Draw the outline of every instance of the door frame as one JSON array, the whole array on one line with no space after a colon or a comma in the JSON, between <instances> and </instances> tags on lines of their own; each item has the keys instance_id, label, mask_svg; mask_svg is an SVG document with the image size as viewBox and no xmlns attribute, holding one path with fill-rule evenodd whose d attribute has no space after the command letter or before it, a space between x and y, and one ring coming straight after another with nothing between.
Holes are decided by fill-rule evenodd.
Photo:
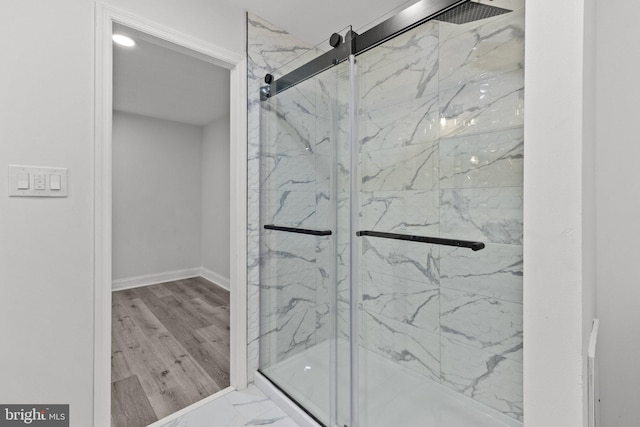
<instances>
[{"instance_id":1,"label":"door frame","mask_svg":"<svg viewBox=\"0 0 640 427\"><path fill-rule=\"evenodd\" d=\"M112 126L113 64L112 31L113 23L118 23L196 52L215 64L230 70L230 261L230 288L231 296L230 309L231 333L230 346L231 354L230 381L233 388L241 390L247 387L247 285L246 265L247 253L247 113L246 57L236 53L103 3L95 2L95 57L94 164L94 379L94 427L109 427L111 415L111 320L112 264Z\"/></svg>"}]
</instances>

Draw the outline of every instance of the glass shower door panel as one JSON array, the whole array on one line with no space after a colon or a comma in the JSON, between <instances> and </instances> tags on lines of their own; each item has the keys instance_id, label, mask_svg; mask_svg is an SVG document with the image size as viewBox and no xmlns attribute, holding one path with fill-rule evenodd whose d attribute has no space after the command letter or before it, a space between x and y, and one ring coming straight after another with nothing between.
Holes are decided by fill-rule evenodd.
<instances>
[{"instance_id":1,"label":"glass shower door panel","mask_svg":"<svg viewBox=\"0 0 640 427\"><path fill-rule=\"evenodd\" d=\"M325 425L333 425L337 410L336 399L336 252L335 142L337 138L337 69L333 68L261 102L261 186L260 347L260 370L276 385Z\"/></svg>"},{"instance_id":2,"label":"glass shower door panel","mask_svg":"<svg viewBox=\"0 0 640 427\"><path fill-rule=\"evenodd\" d=\"M361 233L358 267L359 309L359 426L373 427L395 425L476 426L520 425L523 418L522 403L522 210L524 9L521 2L513 2L513 13L462 25L430 21L357 57L359 102L358 119L358 220ZM455 241L433 243L404 240L408 236L433 237Z\"/></svg>"}]
</instances>

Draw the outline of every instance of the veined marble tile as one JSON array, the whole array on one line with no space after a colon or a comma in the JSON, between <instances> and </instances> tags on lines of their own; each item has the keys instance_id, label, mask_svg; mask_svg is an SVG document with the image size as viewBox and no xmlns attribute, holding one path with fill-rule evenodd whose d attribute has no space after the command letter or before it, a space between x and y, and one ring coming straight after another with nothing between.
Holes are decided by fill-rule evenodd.
<instances>
[{"instance_id":1,"label":"veined marble tile","mask_svg":"<svg viewBox=\"0 0 640 427\"><path fill-rule=\"evenodd\" d=\"M248 14L247 18L248 22L248 56L250 60L248 68L251 70L260 69L266 69L273 71L282 68L285 64L289 64L295 68L293 62L297 57L300 65L304 64L307 60L307 56L303 54L312 55L315 53L309 53L314 47L295 38L286 32L254 14ZM254 78L261 80L265 75L258 75Z\"/></svg>"},{"instance_id":2,"label":"veined marble tile","mask_svg":"<svg viewBox=\"0 0 640 427\"><path fill-rule=\"evenodd\" d=\"M373 110L362 108L359 115L360 123L359 135L361 151L374 151L436 141L439 137L440 123L438 95L434 94L404 103Z\"/></svg>"},{"instance_id":3,"label":"veined marble tile","mask_svg":"<svg viewBox=\"0 0 640 427\"><path fill-rule=\"evenodd\" d=\"M316 253L317 239L326 237L314 236L294 233L290 233L274 230L263 230L261 237L261 249L260 276L261 280L268 278L276 278L296 273L300 273L314 270L316 263Z\"/></svg>"},{"instance_id":4,"label":"veined marble tile","mask_svg":"<svg viewBox=\"0 0 640 427\"><path fill-rule=\"evenodd\" d=\"M332 156L334 149L333 145L338 136L337 129L334 122L339 119L330 116L326 118L316 116L315 125L315 137L314 135L315 153L326 156Z\"/></svg>"},{"instance_id":5,"label":"veined marble tile","mask_svg":"<svg viewBox=\"0 0 640 427\"><path fill-rule=\"evenodd\" d=\"M337 275L335 240L332 237L327 239L318 239L318 243L316 249L316 267L315 276L316 298L316 340L319 341L333 337L334 326L335 306L337 295L336 285Z\"/></svg>"},{"instance_id":6,"label":"veined marble tile","mask_svg":"<svg viewBox=\"0 0 640 427\"><path fill-rule=\"evenodd\" d=\"M306 274L297 274L270 279L260 285L261 313L260 317L261 343L261 365L267 366L285 359L315 344L316 316L316 306L315 275L311 272Z\"/></svg>"},{"instance_id":7,"label":"veined marble tile","mask_svg":"<svg viewBox=\"0 0 640 427\"><path fill-rule=\"evenodd\" d=\"M233 406L226 398L226 395L214 400L167 423L161 427L181 427L204 426L209 426L214 425L224 427L243 427L247 420Z\"/></svg>"},{"instance_id":8,"label":"veined marble tile","mask_svg":"<svg viewBox=\"0 0 640 427\"><path fill-rule=\"evenodd\" d=\"M357 62L357 72L359 76L360 106L369 110L380 107L392 105L438 92L438 34L437 25L430 24L420 27L373 49L359 56Z\"/></svg>"},{"instance_id":9,"label":"veined marble tile","mask_svg":"<svg viewBox=\"0 0 640 427\"><path fill-rule=\"evenodd\" d=\"M252 14L247 15L247 27L248 49L247 53L248 95L248 181L249 195L247 216L248 216L248 234L247 238L248 254L248 281L249 285L248 302L248 333L249 337L247 366L250 381L258 367L258 329L260 252L259 254L260 231L256 229L260 219L259 212L260 167L261 103L259 93L260 87L264 85L264 75L292 62L303 53L311 51L311 47L262 19ZM286 251L292 249L291 244L274 248L267 248L267 257L273 257L274 262L282 267L297 268L309 262L313 255L309 259L305 259L306 254L294 261L297 251L290 254ZM263 178L269 176L274 166L286 166L287 161L280 163L278 158L273 158L271 163L266 163ZM286 191L292 189L287 187L304 187L304 185L294 185L290 183L279 189ZM271 180L268 186L263 188L275 190L271 185L279 184ZM278 177L280 172L276 170L276 178L287 178L284 172ZM315 192L315 188L311 185L310 192ZM309 177L303 174L303 180ZM307 169L313 170L313 166ZM282 252L270 252L276 250Z\"/></svg>"},{"instance_id":10,"label":"veined marble tile","mask_svg":"<svg viewBox=\"0 0 640 427\"><path fill-rule=\"evenodd\" d=\"M332 176L332 157L329 155L323 155L315 154L315 173L316 193L320 194L324 194L330 196L332 191L331 180Z\"/></svg>"},{"instance_id":11,"label":"veined marble tile","mask_svg":"<svg viewBox=\"0 0 640 427\"><path fill-rule=\"evenodd\" d=\"M379 231L429 235L439 236L439 192L430 190L425 191L415 190L407 190L403 191L382 191L370 193L360 193L362 229Z\"/></svg>"},{"instance_id":12,"label":"veined marble tile","mask_svg":"<svg viewBox=\"0 0 640 427\"><path fill-rule=\"evenodd\" d=\"M440 312L439 287L431 285L372 272L363 272L362 288L362 299L363 309L371 313L378 314L405 324L414 326L423 330L438 333L440 324Z\"/></svg>"},{"instance_id":13,"label":"veined marble tile","mask_svg":"<svg viewBox=\"0 0 640 427\"><path fill-rule=\"evenodd\" d=\"M442 237L484 241L488 243L498 243L518 245L522 245L523 230L522 207L523 199L522 188L501 188L455 189L441 191L440 222Z\"/></svg>"},{"instance_id":14,"label":"veined marble tile","mask_svg":"<svg viewBox=\"0 0 640 427\"><path fill-rule=\"evenodd\" d=\"M316 296L315 275L311 272L306 274L294 274L271 278L266 280L260 285L261 313L261 323L281 324L289 318L291 312L302 305L315 306Z\"/></svg>"},{"instance_id":15,"label":"veined marble tile","mask_svg":"<svg viewBox=\"0 0 640 427\"><path fill-rule=\"evenodd\" d=\"M440 90L484 79L507 72L524 69L524 8L496 19L483 20L482 24L468 31L443 41L440 45L439 61L440 75Z\"/></svg>"},{"instance_id":16,"label":"veined marble tile","mask_svg":"<svg viewBox=\"0 0 640 427\"><path fill-rule=\"evenodd\" d=\"M439 22L439 28L440 40L444 41L462 34L470 32L475 28L490 23L504 21L509 21L513 19L513 13L509 13L486 19L479 20L460 25L443 22ZM509 0L509 4L506 8L514 11L515 12L522 10L525 6L525 0ZM491 5L493 0L478 0L479 3L483 3Z\"/></svg>"},{"instance_id":17,"label":"veined marble tile","mask_svg":"<svg viewBox=\"0 0 640 427\"><path fill-rule=\"evenodd\" d=\"M384 150L362 153L362 191L366 192L392 190L426 190L437 189L438 161L438 143L425 143Z\"/></svg>"},{"instance_id":18,"label":"veined marble tile","mask_svg":"<svg viewBox=\"0 0 640 427\"><path fill-rule=\"evenodd\" d=\"M315 170L315 163L316 157L313 153L297 152L292 151L285 154L266 154L262 155L261 168L261 188L265 190L287 190L315 192L316 177Z\"/></svg>"},{"instance_id":19,"label":"veined marble tile","mask_svg":"<svg viewBox=\"0 0 640 427\"><path fill-rule=\"evenodd\" d=\"M440 188L514 187L522 187L523 183L524 138L523 128L516 128L507 130L448 139L442 139L439 146L440 164Z\"/></svg>"},{"instance_id":20,"label":"veined marble tile","mask_svg":"<svg viewBox=\"0 0 640 427\"><path fill-rule=\"evenodd\" d=\"M389 40L373 49L363 54L358 56L359 72L363 74L401 62L407 62L407 57L416 57L432 51L437 46L439 37L439 30L438 23L432 21L415 28Z\"/></svg>"},{"instance_id":21,"label":"veined marble tile","mask_svg":"<svg viewBox=\"0 0 640 427\"><path fill-rule=\"evenodd\" d=\"M522 304L523 268L523 261L522 246L494 244L487 244L483 250L475 252L465 248L441 248L440 255L440 287L448 288L477 294Z\"/></svg>"},{"instance_id":22,"label":"veined marble tile","mask_svg":"<svg viewBox=\"0 0 640 427\"><path fill-rule=\"evenodd\" d=\"M232 406L237 412L241 413L246 420L251 420L274 409L275 404L258 389L253 386L251 386L244 390L231 392L223 397L232 405Z\"/></svg>"},{"instance_id":23,"label":"veined marble tile","mask_svg":"<svg viewBox=\"0 0 640 427\"><path fill-rule=\"evenodd\" d=\"M285 154L294 151L299 151L313 153L315 150L315 135L316 119L314 114L307 111L299 111L289 108L288 105L293 103L292 101L286 102L282 102L279 98L282 94L279 95L262 104L261 120L263 120L262 127L262 136L260 144L261 152L267 154Z\"/></svg>"},{"instance_id":24,"label":"veined marble tile","mask_svg":"<svg viewBox=\"0 0 640 427\"><path fill-rule=\"evenodd\" d=\"M443 384L507 415L519 420L523 420L522 364L507 358L455 342L442 337L441 361L442 379Z\"/></svg>"},{"instance_id":25,"label":"veined marble tile","mask_svg":"<svg viewBox=\"0 0 640 427\"><path fill-rule=\"evenodd\" d=\"M522 71L517 71L499 75L480 81L467 83L458 87L442 91L440 95L441 126L440 133L442 138L463 135L476 134L514 127L521 127L524 123L524 77Z\"/></svg>"},{"instance_id":26,"label":"veined marble tile","mask_svg":"<svg viewBox=\"0 0 640 427\"><path fill-rule=\"evenodd\" d=\"M387 318L381 315L364 311L361 329L364 335L364 347L424 376L437 381L440 375L440 337L436 334L428 332L410 325Z\"/></svg>"},{"instance_id":27,"label":"veined marble tile","mask_svg":"<svg viewBox=\"0 0 640 427\"><path fill-rule=\"evenodd\" d=\"M415 242L394 240L371 237L362 237L362 266L365 271L373 272L424 283L434 286L439 286L439 247L431 245Z\"/></svg>"},{"instance_id":28,"label":"veined marble tile","mask_svg":"<svg viewBox=\"0 0 640 427\"><path fill-rule=\"evenodd\" d=\"M282 411L279 407L275 406L274 408L263 414L249 421L242 427L260 426L283 427L299 427L299 425L295 422Z\"/></svg>"},{"instance_id":29,"label":"veined marble tile","mask_svg":"<svg viewBox=\"0 0 640 427\"><path fill-rule=\"evenodd\" d=\"M442 336L507 358L522 362L522 349L523 323L522 305L489 297L442 288L440 295L441 332Z\"/></svg>"},{"instance_id":30,"label":"veined marble tile","mask_svg":"<svg viewBox=\"0 0 640 427\"><path fill-rule=\"evenodd\" d=\"M285 191L268 191L264 190L261 197L262 219L263 223L268 224L274 224L283 226L307 228L314 228L317 222L316 217L316 194L311 192Z\"/></svg>"}]
</instances>

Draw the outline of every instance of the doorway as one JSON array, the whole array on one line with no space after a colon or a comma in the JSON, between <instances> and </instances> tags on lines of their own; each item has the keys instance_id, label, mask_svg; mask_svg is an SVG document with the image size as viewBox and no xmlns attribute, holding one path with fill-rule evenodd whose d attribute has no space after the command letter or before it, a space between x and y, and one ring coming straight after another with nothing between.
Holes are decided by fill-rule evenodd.
<instances>
[{"instance_id":1,"label":"doorway","mask_svg":"<svg viewBox=\"0 0 640 427\"><path fill-rule=\"evenodd\" d=\"M140 425L146 425L173 412L198 405L226 391L246 388L246 194L246 89L242 82L246 66L243 57L98 3L96 45L96 257L95 280L96 291L95 412L94 426L109 426L112 410L120 402L139 403ZM135 41L138 52L112 47L112 35L124 31ZM195 82L196 92L206 92L200 103L183 104ZM216 72L227 83L205 91L204 86ZM212 99L225 108L213 111L204 104ZM163 76L183 76L172 84L163 82ZM134 60L121 70L118 65L127 56ZM134 333L116 338L122 327ZM188 65L197 64L195 74L189 71ZM136 337L151 348L130 340ZM116 387L113 380L119 380L129 379ZM138 85L120 85L124 80Z\"/></svg>"},{"instance_id":2,"label":"doorway","mask_svg":"<svg viewBox=\"0 0 640 427\"><path fill-rule=\"evenodd\" d=\"M229 107L230 81L229 70L195 56L188 50L120 24L114 24L112 155L112 333L111 412L113 426L146 426L230 386L229 241Z\"/></svg>"}]
</instances>

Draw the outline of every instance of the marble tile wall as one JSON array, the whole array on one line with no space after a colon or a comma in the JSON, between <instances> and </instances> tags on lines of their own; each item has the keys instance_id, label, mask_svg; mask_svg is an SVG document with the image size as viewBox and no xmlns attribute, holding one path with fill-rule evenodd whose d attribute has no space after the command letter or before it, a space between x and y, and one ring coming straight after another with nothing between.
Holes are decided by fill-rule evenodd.
<instances>
[{"instance_id":1,"label":"marble tile wall","mask_svg":"<svg viewBox=\"0 0 640 427\"><path fill-rule=\"evenodd\" d=\"M315 229L333 229L330 192L333 148L331 141L334 130L335 99L336 73L327 72L320 77L307 80L263 102L258 97L266 72L279 77L323 53L320 49L303 43L259 17L247 14L248 58L248 128L249 142L248 177L249 203L248 210L249 358L248 367L250 375L258 368L258 358L264 367L280 362L315 344L319 340L328 338L330 327L329 287L335 273L331 267L335 253L329 245L329 238L265 230L260 228L262 224Z\"/></svg>"},{"instance_id":2,"label":"marble tile wall","mask_svg":"<svg viewBox=\"0 0 640 427\"><path fill-rule=\"evenodd\" d=\"M360 102L359 109L361 196L360 227L364 229L484 241L487 247L481 251L373 238L363 238L361 259L362 317L362 343L367 349L522 421L522 219L524 8L506 15L461 26L434 22L424 25L358 57Z\"/></svg>"},{"instance_id":3,"label":"marble tile wall","mask_svg":"<svg viewBox=\"0 0 640 427\"><path fill-rule=\"evenodd\" d=\"M265 357L285 357L315 341L315 283L316 241L311 243L275 232L264 237L266 256L260 259L260 211L274 223L286 226L312 227L315 221L315 150L317 141L315 137L315 97L308 93L314 89L303 85L295 89L298 96L286 96L274 98L276 105L265 104L261 110L259 91L266 73L272 73L311 51L311 47L255 15L247 14L248 144L248 227L248 374L251 382L259 362L259 338L261 332L270 338L265 340ZM271 306L265 313L264 322L260 322L260 274L265 278L263 283L265 302ZM270 132L262 162L260 158L260 132ZM282 114L277 120L286 126L266 128L276 114ZM282 277L277 282L272 277Z\"/></svg>"},{"instance_id":4,"label":"marble tile wall","mask_svg":"<svg viewBox=\"0 0 640 427\"><path fill-rule=\"evenodd\" d=\"M358 57L360 168L360 228L484 241L487 247L481 251L363 237L359 242L361 292L361 343L369 350L522 421L522 219L524 8L510 14L461 26L434 22L420 27ZM263 318L264 356L282 360L330 337L330 287L338 289L337 325L340 336L347 338L349 329L348 158L348 103L331 99L346 74L344 70L314 78L272 99L261 112L258 95L264 73L309 60L317 51L255 16L248 15L249 103L249 373L257 370L259 327L259 284L270 308ZM282 225L312 228L331 227L332 206L329 197L333 183L337 202L336 247L323 238L259 232L260 199L264 218ZM269 136L262 163L258 155L260 132ZM332 155L336 157L335 184L330 181ZM264 257L259 257L260 237L263 241ZM330 269L333 257L337 260L335 272Z\"/></svg>"}]
</instances>

